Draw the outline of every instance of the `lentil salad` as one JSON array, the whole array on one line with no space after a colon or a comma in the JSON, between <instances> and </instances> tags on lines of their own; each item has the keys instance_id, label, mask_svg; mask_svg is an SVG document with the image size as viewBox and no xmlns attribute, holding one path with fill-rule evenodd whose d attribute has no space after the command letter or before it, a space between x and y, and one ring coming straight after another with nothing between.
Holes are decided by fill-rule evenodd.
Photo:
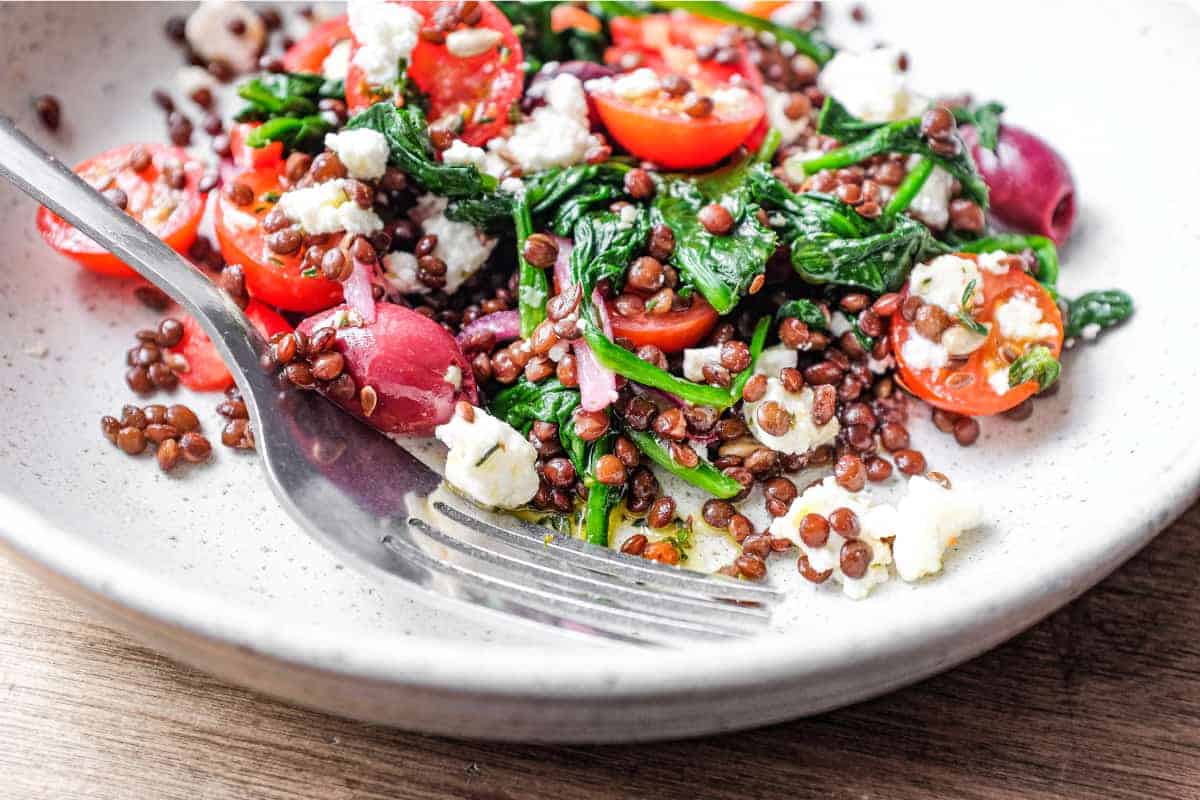
<instances>
[{"instance_id":1,"label":"lentil salad","mask_svg":"<svg viewBox=\"0 0 1200 800\"><path fill-rule=\"evenodd\" d=\"M825 42L817 3L626 3L350 2L347 15L318 21L280 56L261 55L281 16L213 1L170 29L194 59L188 96L204 113L212 157L188 152L196 127L165 93L156 93L172 144L132 144L83 163L78 170L119 205L208 269L271 340L274 365L295 386L315 390L388 435L435 437L448 446L445 479L470 498L637 556L758 580L770 561L790 556L802 576L860 598L893 574L912 581L939 571L946 548L983 517L977 505L914 446L905 422L926 404L936 427L964 447L976 443L985 416L1028 417L1036 395L1055 390L1063 347L1127 319L1133 303L1117 289L1068 300L1059 294L1057 248L1070 234L1077 197L1063 158L1034 135L1003 123L1001 104L926 97L907 86L907 56L887 48L852 53ZM129 356L127 382L135 392L228 389L233 382L201 330L188 318L169 318ZM180 461L180 443L132 407L102 428L127 453L157 443L163 470ZM43 209L37 222L47 242L89 268L118 275L128 270ZM253 436L235 391L221 402L226 446L252 448ZM215 86L236 77L241 106L231 121L218 115ZM876 502L865 488L902 477L908 491L896 505ZM209 194L216 245L198 232Z\"/></svg>"}]
</instances>

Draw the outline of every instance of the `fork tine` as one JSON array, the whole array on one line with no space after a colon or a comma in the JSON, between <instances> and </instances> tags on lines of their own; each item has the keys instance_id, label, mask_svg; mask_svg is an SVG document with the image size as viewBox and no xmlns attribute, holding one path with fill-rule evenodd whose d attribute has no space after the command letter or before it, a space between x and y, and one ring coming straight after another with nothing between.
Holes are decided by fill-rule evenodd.
<instances>
[{"instance_id":1,"label":"fork tine","mask_svg":"<svg viewBox=\"0 0 1200 800\"><path fill-rule=\"evenodd\" d=\"M749 607L655 590L649 590L610 580L608 576L584 575L574 571L564 572L552 556L521 551L527 558L487 549L449 535L419 518L410 518L408 523L439 544L467 556L516 574L524 585L534 582L547 591L564 593L586 600L594 600L638 613L674 620L678 619L734 626L729 632L739 632L738 626L761 626L770 620L770 612L760 607Z\"/></svg>"},{"instance_id":2,"label":"fork tine","mask_svg":"<svg viewBox=\"0 0 1200 800\"><path fill-rule=\"evenodd\" d=\"M383 543L401 558L415 562L443 580L437 589L481 606L496 609L498 597L519 607L521 616L563 627L587 626L587 632L598 633L622 641L655 644L676 643L685 638L732 639L739 635L721 630L709 625L645 615L591 601L572 598L523 585L458 563L434 558L398 530L383 537ZM409 522L425 530L432 527L420 519Z\"/></svg>"},{"instance_id":3,"label":"fork tine","mask_svg":"<svg viewBox=\"0 0 1200 800\"><path fill-rule=\"evenodd\" d=\"M521 549L552 552L566 563L592 571L602 572L630 582L718 599L726 599L741 602L771 603L780 599L782 594L774 589L724 578L699 574L598 547L570 538L557 535L547 536L549 529L513 518L514 528L503 527L480 517L492 515L474 506L470 514L441 500L432 503L434 509L455 521L482 534L492 536Z\"/></svg>"}]
</instances>

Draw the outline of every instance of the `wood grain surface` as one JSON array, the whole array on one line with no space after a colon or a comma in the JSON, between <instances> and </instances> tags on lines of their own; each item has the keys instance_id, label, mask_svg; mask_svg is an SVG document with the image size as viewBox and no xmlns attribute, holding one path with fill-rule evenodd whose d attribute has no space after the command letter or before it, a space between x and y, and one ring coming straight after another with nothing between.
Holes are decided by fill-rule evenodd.
<instances>
[{"instance_id":1,"label":"wood grain surface","mask_svg":"<svg viewBox=\"0 0 1200 800\"><path fill-rule=\"evenodd\" d=\"M587 748L505 745L448 741L337 719L268 700L174 664L93 619L6 564L0 563L0 797L27 800L107 799L316 798L323 800L470 798L489 800L536 798L842 798L894 800L913 798L1200 798L1200 504L1108 580L1033 630L961 668L887 697L833 713L746 733L668 744Z\"/></svg>"}]
</instances>

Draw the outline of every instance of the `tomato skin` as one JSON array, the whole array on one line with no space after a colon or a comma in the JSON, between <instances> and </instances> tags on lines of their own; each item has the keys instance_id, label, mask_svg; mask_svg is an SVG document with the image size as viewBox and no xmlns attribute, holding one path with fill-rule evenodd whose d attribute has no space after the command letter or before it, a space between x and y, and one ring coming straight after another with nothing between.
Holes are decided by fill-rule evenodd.
<instances>
[{"instance_id":1,"label":"tomato skin","mask_svg":"<svg viewBox=\"0 0 1200 800\"><path fill-rule=\"evenodd\" d=\"M521 66L524 60L523 49L507 18L491 1L482 0L479 5L481 17L477 26L499 31L503 37L499 45L478 56L459 58L450 54L445 45L420 40L411 55L408 75L420 90L429 96L431 122L467 109L470 117L459 137L469 145L480 146L503 131L509 125L509 110L523 93L524 77ZM367 83L361 69L352 63L346 79L346 99L350 112L357 112L382 99ZM442 3L405 0L404 4L414 9L430 23Z\"/></svg>"},{"instance_id":2,"label":"tomato skin","mask_svg":"<svg viewBox=\"0 0 1200 800\"><path fill-rule=\"evenodd\" d=\"M344 356L346 372L353 378L357 387L371 386L377 394L377 405L369 417L364 417L360 399L353 398L338 405L374 427L387 433L421 436L432 436L435 427L449 421L457 399L478 402L473 371L454 338L436 322L406 307L382 302L376 304L376 320L369 325L338 328L333 348ZM349 308L343 306L305 319L298 329L310 336L317 329L328 325L334 315ZM462 384L457 388L446 380L451 367L456 367Z\"/></svg>"},{"instance_id":3,"label":"tomato skin","mask_svg":"<svg viewBox=\"0 0 1200 800\"><path fill-rule=\"evenodd\" d=\"M570 29L575 29L594 34L600 34L602 30L602 24L598 18L578 7L566 4L555 5L551 12L551 30L557 34Z\"/></svg>"},{"instance_id":4,"label":"tomato skin","mask_svg":"<svg viewBox=\"0 0 1200 800\"><path fill-rule=\"evenodd\" d=\"M600 93L591 93L597 111L609 134L626 149L635 155L667 169L693 169L715 164L738 148L758 126L765 112L763 101L756 94L747 93L744 108L735 115L725 115L715 112L707 117L696 119L674 110L664 114L643 102Z\"/></svg>"},{"instance_id":5,"label":"tomato skin","mask_svg":"<svg viewBox=\"0 0 1200 800\"><path fill-rule=\"evenodd\" d=\"M180 320L183 326L183 335L178 344L168 349L173 353L181 354L188 364L188 370L178 374L180 382L194 391L221 391L233 385L234 379L223 362L214 344L198 323L191 315L183 314ZM245 309L245 314L257 330L268 340L277 333L292 331L292 327L283 317L262 303L251 301Z\"/></svg>"},{"instance_id":6,"label":"tomato skin","mask_svg":"<svg viewBox=\"0 0 1200 800\"><path fill-rule=\"evenodd\" d=\"M901 355L903 343L916 334L911 324L898 312L891 318L891 349L896 360L899 377L908 390L932 405L955 413L972 416L990 416L1013 408L1038 392L1037 382L1031 380L1000 395L995 393L987 382L988 375L1004 364L998 352L1006 343L992 317L998 304L1017 294L1033 298L1041 310L1044 321L1052 324L1057 332L1052 342L1047 343L1056 358L1060 356L1063 342L1063 323L1057 304L1037 281L1019 269L1012 269L1004 276L983 269L984 308L975 316L980 322L991 323L991 330L985 343L968 357L964 364L953 369L917 370L909 368ZM973 378L966 386L956 387L950 384L949 377L956 374L968 374ZM975 260L975 255L959 253L959 257ZM907 286L902 294L902 300L908 297ZM1015 347L1021 351L1021 343L1015 343Z\"/></svg>"},{"instance_id":7,"label":"tomato skin","mask_svg":"<svg viewBox=\"0 0 1200 800\"><path fill-rule=\"evenodd\" d=\"M290 73L300 72L321 75L324 61L339 42L352 38L347 15L342 15L324 21L313 27L306 36L291 46L283 55L282 62L285 70Z\"/></svg>"},{"instance_id":8,"label":"tomato skin","mask_svg":"<svg viewBox=\"0 0 1200 800\"><path fill-rule=\"evenodd\" d=\"M266 246L262 220L276 204L263 198L268 192L283 194L279 169L267 168L240 173L235 179L253 189L256 202L247 207L238 207L223 192L214 205L214 227L220 249L226 263L243 265L247 290L251 296L283 310L311 313L338 304L342 299L342 284L320 277L301 276L301 254L279 255L272 253Z\"/></svg>"},{"instance_id":9,"label":"tomato skin","mask_svg":"<svg viewBox=\"0 0 1200 800\"><path fill-rule=\"evenodd\" d=\"M112 175L112 186L124 190L128 199L127 212L149 227L170 247L180 253L186 253L196 239L198 227L203 215L207 195L199 191L198 185L204 171L203 165L189 158L185 150L167 145L151 143L140 145L129 144L103 153L76 166L73 170L94 185L102 183L101 175ZM57 252L73 259L86 269L95 273L118 277L136 277L137 273L45 207L40 207L36 216L37 227L44 241ZM168 160L184 165L186 180L177 204L166 220L157 224L144 213L156 194L165 188L157 182ZM126 166L132 149L140 146L151 155L151 165L140 174Z\"/></svg>"},{"instance_id":10,"label":"tomato skin","mask_svg":"<svg viewBox=\"0 0 1200 800\"><path fill-rule=\"evenodd\" d=\"M659 316L643 312L635 315L626 316L617 313L614 301L609 301L607 305L614 338L626 338L636 346L653 345L659 348L665 353L674 353L696 345L701 342L715 326L719 318L718 313L704 298L696 294L690 307L685 310L675 311Z\"/></svg>"},{"instance_id":11,"label":"tomato skin","mask_svg":"<svg viewBox=\"0 0 1200 800\"><path fill-rule=\"evenodd\" d=\"M246 169L264 169L281 167L283 163L283 143L278 140L258 149L246 144L246 139L250 132L261 123L239 123L232 126L229 132L232 160L236 166Z\"/></svg>"}]
</instances>

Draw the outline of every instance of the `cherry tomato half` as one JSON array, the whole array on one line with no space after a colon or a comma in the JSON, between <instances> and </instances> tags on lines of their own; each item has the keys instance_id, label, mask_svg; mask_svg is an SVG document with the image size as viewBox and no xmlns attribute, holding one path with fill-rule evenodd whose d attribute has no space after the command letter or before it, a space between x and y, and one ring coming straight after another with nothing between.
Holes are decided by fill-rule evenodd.
<instances>
[{"instance_id":1,"label":"cherry tomato half","mask_svg":"<svg viewBox=\"0 0 1200 800\"><path fill-rule=\"evenodd\" d=\"M1049 347L1056 358L1060 355L1063 341L1063 328L1061 315L1054 301L1041 285L1020 269L1014 268L1001 275L982 269L984 307L974 318L991 326L986 341L964 361L938 369L913 369L904 361L903 345L910 337L919 335L898 311L891 319L891 343L901 380L910 391L930 404L955 413L973 416L993 415L1015 407L1036 393L1038 386L1033 380L998 394L989 382L989 377L1000 370L1006 370L1012 359L1034 344L1043 344ZM1042 321L1054 325L1055 335L1040 340L1014 340L1003 337L994 319L995 309L1015 296L1022 296L1036 303L1042 314ZM976 259L973 254L958 254L961 258ZM903 297L909 296L906 288Z\"/></svg>"},{"instance_id":2,"label":"cherry tomato half","mask_svg":"<svg viewBox=\"0 0 1200 800\"><path fill-rule=\"evenodd\" d=\"M421 39L411 54L408 75L420 90L430 97L430 122L461 114L464 124L459 136L470 145L481 145L500 133L509 124L509 108L520 98L524 84L523 66L524 57L520 42L507 18L493 3L484 0L479 3L480 21L472 27L489 29L500 32L500 43L479 55L462 58L452 55L446 46ZM352 63L346 81L346 100L352 113L389 96L368 85L361 69ZM421 13L430 28L439 7L449 4L440 2L410 2L403 3Z\"/></svg>"},{"instance_id":3,"label":"cherry tomato half","mask_svg":"<svg viewBox=\"0 0 1200 800\"><path fill-rule=\"evenodd\" d=\"M283 163L283 142L275 141L263 147L257 148L251 147L246 143L246 139L250 132L261 123L240 123L232 126L229 131L231 154L232 160L236 166L245 169L256 169L279 168Z\"/></svg>"},{"instance_id":4,"label":"cherry tomato half","mask_svg":"<svg viewBox=\"0 0 1200 800\"><path fill-rule=\"evenodd\" d=\"M185 253L195 240L207 197L197 187L205 169L182 149L161 144L131 144L108 151L78 165L74 171L98 190L119 190L124 193L126 211L178 252ZM137 273L58 216L43 207L38 210L36 221L41 236L56 251L75 260L85 268L96 273L122 277L135 276ZM130 166L130 158L138 148L150 156L149 164L139 173ZM171 174L180 168L185 180L183 188L175 188L167 181Z\"/></svg>"},{"instance_id":5,"label":"cherry tomato half","mask_svg":"<svg viewBox=\"0 0 1200 800\"><path fill-rule=\"evenodd\" d=\"M324 62L338 43L352 38L347 15L342 15L324 21L314 26L307 35L288 48L282 59L285 70L290 73L322 74Z\"/></svg>"},{"instance_id":6,"label":"cherry tomato half","mask_svg":"<svg viewBox=\"0 0 1200 800\"><path fill-rule=\"evenodd\" d=\"M632 315L617 314L614 300L607 304L613 336L629 339L635 346L654 345L666 353L674 353L696 345L716 326L719 316L714 308L702 297L696 294L689 309L673 310L665 314L659 315L643 312Z\"/></svg>"},{"instance_id":7,"label":"cherry tomato half","mask_svg":"<svg viewBox=\"0 0 1200 800\"><path fill-rule=\"evenodd\" d=\"M233 385L234 381L211 340L193 317L185 314L181 317L183 335L178 344L170 348L171 352L181 355L187 362L188 370L179 374L180 382L194 391L221 391ZM262 303L251 301L244 312L257 330L268 339L278 333L291 331L292 327L283 317Z\"/></svg>"},{"instance_id":8,"label":"cherry tomato half","mask_svg":"<svg viewBox=\"0 0 1200 800\"><path fill-rule=\"evenodd\" d=\"M243 265L247 290L251 296L283 310L306 312L320 311L342 301L342 289L340 284L320 276L308 277L301 274L301 253L282 255L274 253L267 247L262 222L284 190L278 169L268 168L240 173L233 179L250 187L255 200L247 206L238 206L223 192L215 204L214 226L219 246L226 263Z\"/></svg>"}]
</instances>

